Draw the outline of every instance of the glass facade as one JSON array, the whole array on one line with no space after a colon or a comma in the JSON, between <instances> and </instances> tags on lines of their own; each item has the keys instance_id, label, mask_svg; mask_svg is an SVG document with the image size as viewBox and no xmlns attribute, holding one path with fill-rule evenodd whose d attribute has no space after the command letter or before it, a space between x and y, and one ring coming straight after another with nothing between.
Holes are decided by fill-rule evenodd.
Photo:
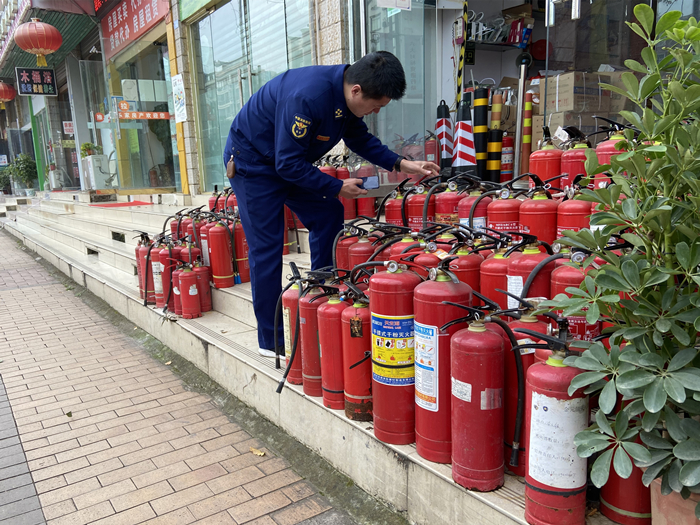
<instances>
[{"instance_id":1,"label":"glass facade","mask_svg":"<svg viewBox=\"0 0 700 525\"><path fill-rule=\"evenodd\" d=\"M269 80L290 68L312 65L312 44L309 26L309 0L233 0L217 7L215 11L190 25L193 59L194 81L196 85L196 106L199 131L199 153L201 170L202 192L212 192L216 184L220 187L227 185L223 164L223 151L232 120L249 97Z\"/></svg>"}]
</instances>

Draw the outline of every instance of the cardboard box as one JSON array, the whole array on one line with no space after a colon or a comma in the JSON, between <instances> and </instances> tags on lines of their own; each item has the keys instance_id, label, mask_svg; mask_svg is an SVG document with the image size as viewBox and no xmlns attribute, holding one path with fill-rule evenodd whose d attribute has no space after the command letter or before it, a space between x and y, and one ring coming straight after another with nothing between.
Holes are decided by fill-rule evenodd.
<instances>
[{"instance_id":1,"label":"cardboard box","mask_svg":"<svg viewBox=\"0 0 700 525\"><path fill-rule=\"evenodd\" d=\"M534 115L532 121L532 151L539 149L539 141L541 141L543 137L544 116L538 115Z\"/></svg>"},{"instance_id":2,"label":"cardboard box","mask_svg":"<svg viewBox=\"0 0 700 525\"><path fill-rule=\"evenodd\" d=\"M611 118L615 119L620 111L625 110L629 110L633 111L636 107L634 103L625 97L617 93L610 92L610 100L609 113L613 115ZM621 78L623 71L616 71L604 73L610 79L603 81L607 83L625 90L626 88Z\"/></svg>"},{"instance_id":3,"label":"cardboard box","mask_svg":"<svg viewBox=\"0 0 700 525\"><path fill-rule=\"evenodd\" d=\"M516 128L517 107L510 105L503 105L502 109L500 125L500 129L509 132L514 133Z\"/></svg>"},{"instance_id":4,"label":"cardboard box","mask_svg":"<svg viewBox=\"0 0 700 525\"><path fill-rule=\"evenodd\" d=\"M555 113L547 114L546 120L546 124L540 124L540 128L543 125L548 125L552 136L556 135L557 130L566 126L574 126L581 130L584 134L588 135L600 130L598 126L607 125L604 121L593 118L594 115L608 118L608 113L588 113L566 112ZM605 134L602 134L591 137L592 144L606 137ZM557 140L554 142L558 144L562 141ZM534 122L537 117L533 117L533 128Z\"/></svg>"},{"instance_id":5,"label":"cardboard box","mask_svg":"<svg viewBox=\"0 0 700 525\"><path fill-rule=\"evenodd\" d=\"M547 113L583 112L608 113L610 106L610 92L599 87L599 82L609 83L610 79L607 73L594 73L571 72L548 78L546 91L547 99Z\"/></svg>"}]
</instances>

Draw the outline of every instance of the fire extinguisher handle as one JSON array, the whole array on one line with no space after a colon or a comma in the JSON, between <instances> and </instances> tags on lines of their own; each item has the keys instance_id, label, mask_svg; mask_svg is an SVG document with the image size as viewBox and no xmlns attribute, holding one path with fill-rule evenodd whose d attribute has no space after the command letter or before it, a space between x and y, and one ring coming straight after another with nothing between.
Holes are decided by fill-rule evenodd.
<instances>
[{"instance_id":1,"label":"fire extinguisher handle","mask_svg":"<svg viewBox=\"0 0 700 525\"><path fill-rule=\"evenodd\" d=\"M499 311L500 306L499 304L480 293L472 290L472 294L485 304L486 309L495 311Z\"/></svg>"},{"instance_id":2,"label":"fire extinguisher handle","mask_svg":"<svg viewBox=\"0 0 700 525\"><path fill-rule=\"evenodd\" d=\"M523 328L517 328L512 331L520 333L534 337L545 342L547 348L552 350L565 351L566 349L566 342L558 338L532 330ZM533 345L528 345L529 348Z\"/></svg>"},{"instance_id":3,"label":"fire extinguisher handle","mask_svg":"<svg viewBox=\"0 0 700 525\"><path fill-rule=\"evenodd\" d=\"M495 291L502 293L513 299L517 301L526 308L530 310L536 309L535 305L531 303L526 301L522 298L514 294L504 290L497 288L496 287Z\"/></svg>"},{"instance_id":4,"label":"fire extinguisher handle","mask_svg":"<svg viewBox=\"0 0 700 525\"><path fill-rule=\"evenodd\" d=\"M297 265L293 262L290 262L289 265L292 272L292 275L290 279L296 281L301 279L301 274L298 269Z\"/></svg>"},{"instance_id":5,"label":"fire extinguisher handle","mask_svg":"<svg viewBox=\"0 0 700 525\"><path fill-rule=\"evenodd\" d=\"M359 289L356 285L351 282L347 282L345 283L348 288L345 295L349 295L354 301L369 304L369 300L363 291Z\"/></svg>"}]
</instances>

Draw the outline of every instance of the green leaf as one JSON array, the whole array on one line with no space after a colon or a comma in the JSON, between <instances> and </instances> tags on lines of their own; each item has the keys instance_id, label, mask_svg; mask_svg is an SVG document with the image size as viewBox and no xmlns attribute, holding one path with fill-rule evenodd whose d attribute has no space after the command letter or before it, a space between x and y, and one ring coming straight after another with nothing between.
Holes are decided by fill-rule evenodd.
<instances>
[{"instance_id":1,"label":"green leaf","mask_svg":"<svg viewBox=\"0 0 700 525\"><path fill-rule=\"evenodd\" d=\"M647 468L642 477L642 482L645 486L649 486L651 482L662 474L664 468L673 461L673 457L668 457L648 467Z\"/></svg>"},{"instance_id":2,"label":"green leaf","mask_svg":"<svg viewBox=\"0 0 700 525\"><path fill-rule=\"evenodd\" d=\"M613 450L608 450L600 455L593 465L591 471L590 478L594 485L599 488L605 485L609 477L611 460L613 456Z\"/></svg>"},{"instance_id":3,"label":"green leaf","mask_svg":"<svg viewBox=\"0 0 700 525\"><path fill-rule=\"evenodd\" d=\"M609 366L611 365L611 360L609 355L602 343L598 342L591 345L583 355L592 356L604 365Z\"/></svg>"},{"instance_id":4,"label":"green leaf","mask_svg":"<svg viewBox=\"0 0 700 525\"><path fill-rule=\"evenodd\" d=\"M653 367L659 369L663 368L665 363L664 359L658 354L649 352L641 355L639 359L639 364L646 367Z\"/></svg>"},{"instance_id":5,"label":"green leaf","mask_svg":"<svg viewBox=\"0 0 700 525\"><path fill-rule=\"evenodd\" d=\"M618 447L615 452L614 457L614 467L615 471L621 478L626 479L631 475L633 468L632 462L629 457L625 451L622 447Z\"/></svg>"},{"instance_id":6,"label":"green leaf","mask_svg":"<svg viewBox=\"0 0 700 525\"><path fill-rule=\"evenodd\" d=\"M617 398L617 394L615 386L615 380L611 379L605 386L602 391L599 398L599 403L600 409L606 414L608 414L614 409ZM621 411L620 413L625 413Z\"/></svg>"},{"instance_id":7,"label":"green leaf","mask_svg":"<svg viewBox=\"0 0 700 525\"><path fill-rule=\"evenodd\" d=\"M671 377L666 377L664 380L664 388L669 397L678 403L684 403L686 400L686 394L684 388L680 382Z\"/></svg>"},{"instance_id":8,"label":"green leaf","mask_svg":"<svg viewBox=\"0 0 700 525\"><path fill-rule=\"evenodd\" d=\"M700 375L690 370L694 369L683 369L673 373L672 377L680 382L684 387L694 391L700 391Z\"/></svg>"},{"instance_id":9,"label":"green leaf","mask_svg":"<svg viewBox=\"0 0 700 525\"><path fill-rule=\"evenodd\" d=\"M627 431L629 423L629 419L627 414L624 410L620 410L616 416L615 421L615 432L619 440Z\"/></svg>"},{"instance_id":10,"label":"green leaf","mask_svg":"<svg viewBox=\"0 0 700 525\"><path fill-rule=\"evenodd\" d=\"M667 372L672 372L681 369L693 360L697 354L697 349L693 348L686 348L686 349L679 351L671 360L667 368Z\"/></svg>"},{"instance_id":11,"label":"green leaf","mask_svg":"<svg viewBox=\"0 0 700 525\"><path fill-rule=\"evenodd\" d=\"M680 19L681 13L680 11L670 11L661 16L656 25L656 37L659 38L663 37L663 33L667 30L672 28L676 23ZM635 14L636 16L636 9Z\"/></svg>"},{"instance_id":12,"label":"green leaf","mask_svg":"<svg viewBox=\"0 0 700 525\"><path fill-rule=\"evenodd\" d=\"M641 432L640 435L642 442L651 448L665 450L673 450L673 445L665 439L661 437L655 432Z\"/></svg>"},{"instance_id":13,"label":"green leaf","mask_svg":"<svg viewBox=\"0 0 700 525\"><path fill-rule=\"evenodd\" d=\"M583 458L587 458L597 453L610 447L611 442L607 439L602 439L600 438L595 440L591 440L581 444L582 445L577 446L576 452L579 457Z\"/></svg>"},{"instance_id":14,"label":"green leaf","mask_svg":"<svg viewBox=\"0 0 700 525\"><path fill-rule=\"evenodd\" d=\"M604 366L596 360L588 357L581 357L577 359L575 366L580 369L600 372L600 371L604 370Z\"/></svg>"},{"instance_id":15,"label":"green leaf","mask_svg":"<svg viewBox=\"0 0 700 525\"><path fill-rule=\"evenodd\" d=\"M597 410L595 417L596 423L600 429L606 434L612 437L616 437L609 422L602 410Z\"/></svg>"},{"instance_id":16,"label":"green leaf","mask_svg":"<svg viewBox=\"0 0 700 525\"><path fill-rule=\"evenodd\" d=\"M625 66L629 69L645 75L648 73L648 69L644 66L635 60L629 59L624 61Z\"/></svg>"},{"instance_id":17,"label":"green leaf","mask_svg":"<svg viewBox=\"0 0 700 525\"><path fill-rule=\"evenodd\" d=\"M660 83L660 77L657 73L653 73L645 76L641 79L639 86L639 90L638 99L643 100L650 96L658 87ZM652 130L657 126L647 126ZM674 121L676 116L673 116ZM665 153L665 146L664 151Z\"/></svg>"},{"instance_id":18,"label":"green leaf","mask_svg":"<svg viewBox=\"0 0 700 525\"><path fill-rule=\"evenodd\" d=\"M700 317L700 309L696 308L691 309L693 310L688 310L680 313L675 316L675 319L680 322L695 323Z\"/></svg>"},{"instance_id":19,"label":"green leaf","mask_svg":"<svg viewBox=\"0 0 700 525\"><path fill-rule=\"evenodd\" d=\"M661 412L652 413L650 412L645 412L642 418L642 427L645 431L650 432L654 429L660 417ZM643 399L642 404L643 406Z\"/></svg>"},{"instance_id":20,"label":"green leaf","mask_svg":"<svg viewBox=\"0 0 700 525\"><path fill-rule=\"evenodd\" d=\"M677 458L687 461L700 461L700 440L693 438L687 440L677 444L672 451Z\"/></svg>"},{"instance_id":21,"label":"green leaf","mask_svg":"<svg viewBox=\"0 0 700 525\"><path fill-rule=\"evenodd\" d=\"M672 323L671 327L671 331L673 335L678 341L680 343L685 346L689 345L691 340L687 332L675 323Z\"/></svg>"},{"instance_id":22,"label":"green leaf","mask_svg":"<svg viewBox=\"0 0 700 525\"><path fill-rule=\"evenodd\" d=\"M630 341L645 335L648 331L648 328L638 327L633 327L629 328L622 329L622 334L626 339Z\"/></svg>"},{"instance_id":23,"label":"green leaf","mask_svg":"<svg viewBox=\"0 0 700 525\"><path fill-rule=\"evenodd\" d=\"M637 399L630 403L623 409L627 412L629 417L633 417L641 414L644 410L643 400Z\"/></svg>"},{"instance_id":24,"label":"green leaf","mask_svg":"<svg viewBox=\"0 0 700 525\"><path fill-rule=\"evenodd\" d=\"M651 384L656 380L656 376L650 372L645 370L633 370L633 371L622 373L617 380L617 388L632 389L643 387ZM621 360L624 355L622 353Z\"/></svg>"},{"instance_id":25,"label":"green leaf","mask_svg":"<svg viewBox=\"0 0 700 525\"><path fill-rule=\"evenodd\" d=\"M574 394L578 389L585 387L596 382L605 377L609 374L606 372L586 372L576 375L572 380L569 386L568 391L570 396Z\"/></svg>"},{"instance_id":26,"label":"green leaf","mask_svg":"<svg viewBox=\"0 0 700 525\"><path fill-rule=\"evenodd\" d=\"M681 483L685 486L691 487L696 485L700 483L700 461L692 461L687 463L680 469L679 478Z\"/></svg>"},{"instance_id":27,"label":"green leaf","mask_svg":"<svg viewBox=\"0 0 700 525\"><path fill-rule=\"evenodd\" d=\"M644 246L644 243L642 239L638 235L631 233L625 233L620 236L624 239L629 242L635 246L640 247ZM631 200L632 199L626 199L624 202Z\"/></svg>"},{"instance_id":28,"label":"green leaf","mask_svg":"<svg viewBox=\"0 0 700 525\"><path fill-rule=\"evenodd\" d=\"M643 396L644 404L647 409L652 412L658 412L663 408L667 400L667 394L663 388L663 384L661 378L656 378L652 384L645 389Z\"/></svg>"},{"instance_id":29,"label":"green leaf","mask_svg":"<svg viewBox=\"0 0 700 525\"><path fill-rule=\"evenodd\" d=\"M670 486L674 491L679 492L683 489L683 485L681 483L679 479L679 475L681 470L682 464L680 460L676 459L676 460L672 462L668 470L668 482Z\"/></svg>"},{"instance_id":30,"label":"green leaf","mask_svg":"<svg viewBox=\"0 0 700 525\"><path fill-rule=\"evenodd\" d=\"M622 445L626 451L635 461L642 462L649 462L651 459L651 455L649 451L643 446L637 443L629 442L624 442L620 445Z\"/></svg>"},{"instance_id":31,"label":"green leaf","mask_svg":"<svg viewBox=\"0 0 700 525\"><path fill-rule=\"evenodd\" d=\"M666 333L670 331L672 323L667 319L663 318L659 318L656 323L656 328L659 332L664 333Z\"/></svg>"},{"instance_id":32,"label":"green leaf","mask_svg":"<svg viewBox=\"0 0 700 525\"><path fill-rule=\"evenodd\" d=\"M657 268L653 268L651 272L647 278L645 282L645 287L649 287L657 285L669 279L669 275L662 272Z\"/></svg>"},{"instance_id":33,"label":"green leaf","mask_svg":"<svg viewBox=\"0 0 700 525\"><path fill-rule=\"evenodd\" d=\"M684 269L688 271L691 269L690 264L691 257L690 256L690 249L686 242L680 242L675 246L676 252L676 256L679 262Z\"/></svg>"},{"instance_id":34,"label":"green leaf","mask_svg":"<svg viewBox=\"0 0 700 525\"><path fill-rule=\"evenodd\" d=\"M586 312L586 321L589 325L593 325L599 321L600 315L600 311L599 307L597 303L593 303Z\"/></svg>"}]
</instances>

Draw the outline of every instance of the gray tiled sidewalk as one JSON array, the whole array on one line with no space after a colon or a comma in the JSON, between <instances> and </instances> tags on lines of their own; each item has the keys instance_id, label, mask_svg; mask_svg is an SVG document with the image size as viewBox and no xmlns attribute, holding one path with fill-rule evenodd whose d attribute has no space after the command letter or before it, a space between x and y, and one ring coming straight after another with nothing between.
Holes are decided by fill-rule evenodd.
<instances>
[{"instance_id":1,"label":"gray tiled sidewalk","mask_svg":"<svg viewBox=\"0 0 700 525\"><path fill-rule=\"evenodd\" d=\"M221 412L208 396L186 390L179 378L87 305L4 234L0 235L0 408L0 525L48 524L59 525L198 524L292 525L307 520L314 524L348 524L352 521L335 509L312 486L293 471L286 460L276 455ZM263 457L251 452L251 448L264 451Z\"/></svg>"}]
</instances>

